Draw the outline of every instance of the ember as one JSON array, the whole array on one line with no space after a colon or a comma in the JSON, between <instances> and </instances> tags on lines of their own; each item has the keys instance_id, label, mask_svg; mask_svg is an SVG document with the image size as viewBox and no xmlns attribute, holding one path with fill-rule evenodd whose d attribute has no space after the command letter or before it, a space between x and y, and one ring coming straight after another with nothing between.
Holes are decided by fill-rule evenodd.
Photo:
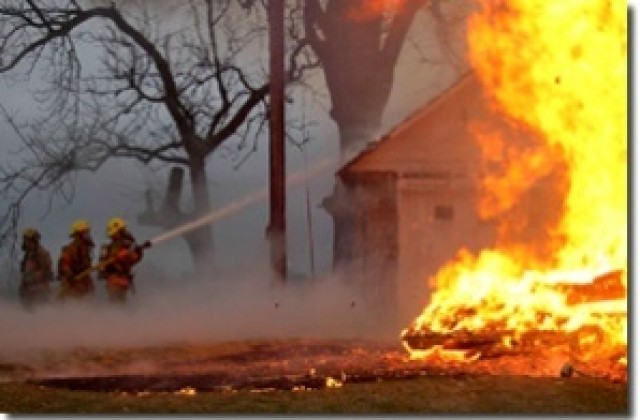
<instances>
[{"instance_id":1,"label":"ember","mask_svg":"<svg viewBox=\"0 0 640 420\"><path fill-rule=\"evenodd\" d=\"M141 396L161 392L187 396L208 392L234 393L239 391L268 392L277 390L297 392L331 388L335 389L358 383L407 380L424 377L470 378L485 375L513 375L517 373L534 377L558 377L564 365L570 365L574 376L583 376L587 379L605 378L611 381L625 381L626 368L616 371L611 368L611 362L583 363L565 354L560 355L542 351L535 354L506 354L497 359L479 359L472 363L465 361L426 364L418 360L408 360L402 348L395 342L322 341L314 340L277 340L252 343L217 343L212 345L157 348L151 353L149 349L103 350L95 354L110 355L109 360L120 360L122 364L88 367L83 361L68 353L60 354L55 367L64 366L64 370L44 370L39 366L37 374L29 376L28 382L47 387L104 392L118 392ZM144 372L139 371L140 359L150 363ZM68 376L69 367L79 376ZM284 359L290 361L285 366L278 362ZM102 356L91 360L106 360ZM246 345L249 352L242 354ZM241 357L229 357L236 354Z\"/></svg>"},{"instance_id":2,"label":"ember","mask_svg":"<svg viewBox=\"0 0 640 420\"><path fill-rule=\"evenodd\" d=\"M482 9L469 20L470 61L487 95L499 110L515 124L525 127L541 139L537 149L512 162L502 178L485 177L478 212L482 215L495 217L510 209L535 178L546 172L560 159L566 168L569 181L564 203L564 212L549 234L548 243L523 244L508 240L509 228L502 228L498 245L474 255L464 249L432 279L436 289L429 304L411 326L402 332L403 342L414 359L471 361L515 354L537 354L555 352L577 361L598 361L615 377L626 368L627 338L627 200L626 97L627 75L626 9L621 2L571 0L559 2L503 1L481 0ZM496 158L496 144L509 145L508 139L493 141L488 133L477 133L482 145L494 146L484 151L486 157ZM565 364L560 371L562 376L571 377L577 370L573 364ZM539 249L551 250L540 257Z\"/></svg>"},{"instance_id":3,"label":"ember","mask_svg":"<svg viewBox=\"0 0 640 420\"><path fill-rule=\"evenodd\" d=\"M186 388L182 388L177 391L176 390L176 394L180 395L193 396L197 394L197 392L194 388L190 387L184 387Z\"/></svg>"}]
</instances>

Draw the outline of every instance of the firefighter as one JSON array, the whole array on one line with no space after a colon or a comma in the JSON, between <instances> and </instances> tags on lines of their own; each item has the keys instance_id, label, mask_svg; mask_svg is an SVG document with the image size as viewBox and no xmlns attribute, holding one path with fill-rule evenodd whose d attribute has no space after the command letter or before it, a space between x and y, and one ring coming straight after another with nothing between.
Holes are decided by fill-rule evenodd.
<instances>
[{"instance_id":1,"label":"firefighter","mask_svg":"<svg viewBox=\"0 0 640 420\"><path fill-rule=\"evenodd\" d=\"M72 223L70 232L71 242L62 248L61 254L58 263L58 276L61 282L58 298L62 300L69 298L81 298L92 296L94 292L94 286L91 274L92 253L94 247L94 243L91 237L89 223L85 220L77 220Z\"/></svg>"},{"instance_id":2,"label":"firefighter","mask_svg":"<svg viewBox=\"0 0 640 420\"><path fill-rule=\"evenodd\" d=\"M131 271L133 266L141 260L143 255L143 248L150 246L150 242L146 242L142 245L136 245L135 239L128 230L125 221L117 216L108 221L106 229L107 236L110 238L110 242L101 247L99 263L100 271L100 278L106 280L106 285L107 291L110 301L122 303L126 301L128 291L133 289L133 275Z\"/></svg>"},{"instance_id":3,"label":"firefighter","mask_svg":"<svg viewBox=\"0 0 640 420\"><path fill-rule=\"evenodd\" d=\"M22 249L24 253L20 264L21 280L19 288L19 295L21 300L25 307L30 309L35 305L46 302L50 300L50 283L53 279L52 261L49 252L40 245L40 234L36 229L30 228L26 228L23 233Z\"/></svg>"}]
</instances>

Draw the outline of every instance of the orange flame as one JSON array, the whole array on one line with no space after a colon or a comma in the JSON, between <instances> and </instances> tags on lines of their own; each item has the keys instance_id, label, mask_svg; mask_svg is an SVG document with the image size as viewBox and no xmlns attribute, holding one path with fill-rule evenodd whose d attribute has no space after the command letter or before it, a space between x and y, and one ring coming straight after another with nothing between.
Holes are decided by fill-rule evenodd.
<instances>
[{"instance_id":1,"label":"orange flame","mask_svg":"<svg viewBox=\"0 0 640 420\"><path fill-rule=\"evenodd\" d=\"M369 20L375 18L391 13L393 13L401 9L404 5L406 0L358 0L358 4L352 8L349 14L350 18L357 21Z\"/></svg>"},{"instance_id":2,"label":"orange flame","mask_svg":"<svg viewBox=\"0 0 640 420\"><path fill-rule=\"evenodd\" d=\"M588 283L604 272L622 270L622 283L626 289L627 245L627 98L627 47L626 8L623 2L608 0L570 0L556 1L538 0L480 0L482 8L470 18L468 28L470 62L488 95L505 115L525 129L535 133L544 143L520 155L509 150L509 141L474 127L486 161L510 162L500 175L483 178L483 191L487 192L478 205L480 217L491 217L510 208L538 177L548 173L561 162L567 170L567 189L562 213L548 236L554 253L543 261L532 257L526 247L510 246L506 240L475 255L462 250L456 259L441 269L433 279L436 289L429 304L409 330L441 332L494 330L511 331L515 338L527 331L578 331L586 327L596 328L604 337L581 337L581 344L626 349L627 337L626 298L618 301L570 305L559 283ZM418 351L410 350L413 357L421 357ZM509 229L503 229L501 236L509 235Z\"/></svg>"}]
</instances>

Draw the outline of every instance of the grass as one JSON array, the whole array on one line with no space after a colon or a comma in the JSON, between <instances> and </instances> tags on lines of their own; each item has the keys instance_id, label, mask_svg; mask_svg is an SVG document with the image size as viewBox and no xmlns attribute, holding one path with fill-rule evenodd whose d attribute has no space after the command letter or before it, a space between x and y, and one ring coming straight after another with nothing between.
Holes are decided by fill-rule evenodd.
<instances>
[{"instance_id":1,"label":"grass","mask_svg":"<svg viewBox=\"0 0 640 420\"><path fill-rule=\"evenodd\" d=\"M419 379L352 384L347 383L342 388L292 392L288 391L258 392L245 391L211 392L186 395L171 393L137 393L71 391L44 387L18 382L0 384L0 412L15 414L152 414L380 414L521 414L591 414L624 415L629 413L627 384L617 384L589 378L536 378L509 376L464 376L460 377L426 376Z\"/></svg>"}]
</instances>

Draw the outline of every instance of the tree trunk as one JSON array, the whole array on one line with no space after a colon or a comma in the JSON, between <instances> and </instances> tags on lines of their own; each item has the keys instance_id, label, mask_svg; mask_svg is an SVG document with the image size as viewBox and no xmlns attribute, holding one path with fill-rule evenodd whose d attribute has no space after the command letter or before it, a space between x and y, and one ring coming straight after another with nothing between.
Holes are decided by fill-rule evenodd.
<instances>
[{"instance_id":1,"label":"tree trunk","mask_svg":"<svg viewBox=\"0 0 640 420\"><path fill-rule=\"evenodd\" d=\"M389 98L392 86L395 63L384 62L377 48L372 49L365 45L379 41L379 32L365 27L350 27L352 34L343 38L343 48L332 50L323 57L323 62L325 78L331 98L332 107L330 115L339 128L341 157L343 161L348 160L378 135L384 110Z\"/></svg>"},{"instance_id":2,"label":"tree trunk","mask_svg":"<svg viewBox=\"0 0 640 420\"><path fill-rule=\"evenodd\" d=\"M348 1L340 0L305 0L305 32L312 47L321 62L332 105L331 116L338 126L340 133L340 144L342 160L347 160L378 135L384 109L389 99L392 88L395 68L406 36L418 10L425 4L426 0L416 0L399 7L396 14L390 18L383 14L363 15L357 10L367 9L370 4L369 0Z\"/></svg>"},{"instance_id":3,"label":"tree trunk","mask_svg":"<svg viewBox=\"0 0 640 420\"><path fill-rule=\"evenodd\" d=\"M213 247L213 238L210 225L207 224L200 228L192 231L184 235L192 256L196 275L201 276L209 276L213 267L212 261ZM206 169L205 157L192 157L190 160L189 168L194 206L193 218L196 219L201 216L208 214L211 210L210 196L208 189L208 182L205 167Z\"/></svg>"}]
</instances>

